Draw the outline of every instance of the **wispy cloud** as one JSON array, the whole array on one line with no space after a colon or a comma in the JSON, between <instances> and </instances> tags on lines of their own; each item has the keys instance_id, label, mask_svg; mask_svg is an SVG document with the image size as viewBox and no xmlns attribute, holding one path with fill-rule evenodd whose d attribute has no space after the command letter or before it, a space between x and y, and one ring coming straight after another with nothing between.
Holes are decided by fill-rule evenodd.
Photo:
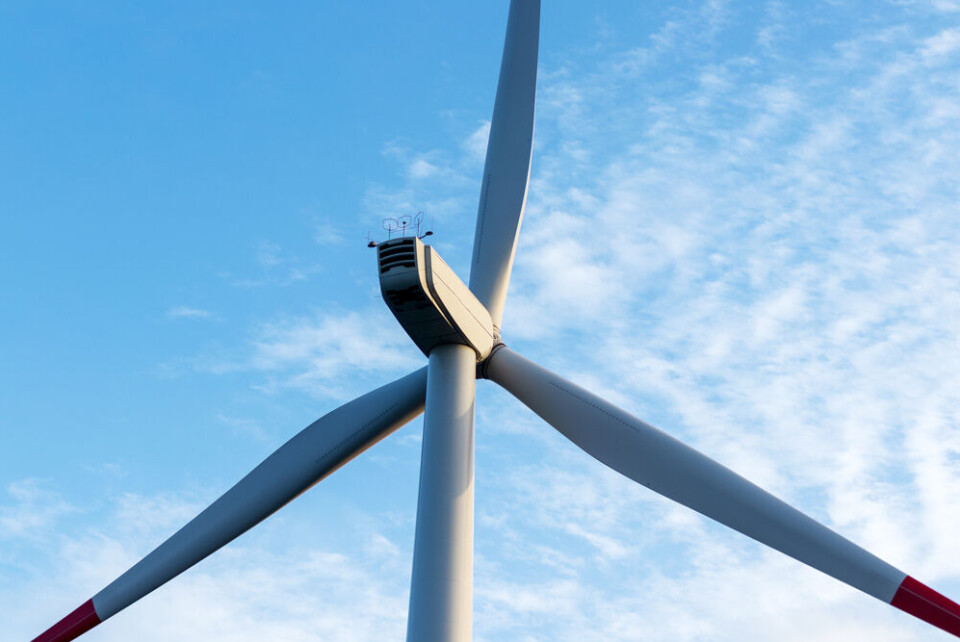
<instances>
[{"instance_id":1,"label":"wispy cloud","mask_svg":"<svg viewBox=\"0 0 960 642\"><path fill-rule=\"evenodd\" d=\"M338 245L344 243L344 237L342 233L335 224L328 221L325 221L317 224L314 238L319 245Z\"/></svg>"},{"instance_id":2,"label":"wispy cloud","mask_svg":"<svg viewBox=\"0 0 960 642\"><path fill-rule=\"evenodd\" d=\"M724 60L706 37L696 47L674 35L695 29L702 11L668 22L650 50L600 63L588 76L554 74L537 117L542 137L504 325L506 341L580 382L591 381L639 415L668 429L895 564L947 588L960 586L950 524L960 523L957 410L960 406L960 331L952 321L960 312L957 217L959 160L944 150L960 144L960 98L954 29L927 30L886 25L825 47L806 70L779 67L740 52ZM537 450L563 468L562 475L525 466L514 480L531 498L520 533L537 532L570 557L585 556L588 568L568 562L552 575L567 588L561 626L544 623L522 598L495 638L548 629L550 639L842 639L876 635L883 639L915 639L924 627L717 527L636 495L628 481L610 479L596 464L577 464L565 446L537 441ZM487 578L494 593L547 591L541 572L528 584L501 562ZM645 84L641 95L630 80L668 75L678 55L687 63L674 86ZM743 605L733 593L758 589L770 598ZM600 571L603 559L626 561L613 574ZM615 506L619 520L604 523L602 507ZM776 47L775 30L757 41L764 48ZM608 127L609 137L594 137L596 122ZM509 546L519 565L532 562ZM508 407L493 422L510 422Z\"/></svg>"},{"instance_id":3,"label":"wispy cloud","mask_svg":"<svg viewBox=\"0 0 960 642\"><path fill-rule=\"evenodd\" d=\"M305 281L324 270L324 266L315 260L305 260L281 245L267 240L262 240L253 248L253 260L256 266L254 275L238 275L232 272L222 271L219 276L238 288L250 289L269 287L287 287ZM334 245L342 241L339 233L334 226L325 226L318 224L314 238L320 244Z\"/></svg>"},{"instance_id":4,"label":"wispy cloud","mask_svg":"<svg viewBox=\"0 0 960 642\"><path fill-rule=\"evenodd\" d=\"M239 434L248 436L265 443L270 442L270 435L256 420L244 417L228 416L221 412L217 416L218 421L230 427Z\"/></svg>"},{"instance_id":5,"label":"wispy cloud","mask_svg":"<svg viewBox=\"0 0 960 642\"><path fill-rule=\"evenodd\" d=\"M370 184L366 190L364 197L365 218L378 225L383 218L421 213L437 234L432 243L445 250L457 247L469 247L478 196L489 122L485 122L473 131L463 132L452 151L435 149L422 152L414 150L408 141L392 141L385 146L384 155L398 163L403 178L395 184ZM446 260L461 273L466 272L468 253L451 251L444 254Z\"/></svg>"},{"instance_id":6,"label":"wispy cloud","mask_svg":"<svg viewBox=\"0 0 960 642\"><path fill-rule=\"evenodd\" d=\"M6 489L6 495L0 504L0 540L13 539L32 539L49 531L51 526L58 518L75 510L72 506L41 480L33 479L26 479L10 483Z\"/></svg>"},{"instance_id":7,"label":"wispy cloud","mask_svg":"<svg viewBox=\"0 0 960 642\"><path fill-rule=\"evenodd\" d=\"M402 637L406 614L406 585L409 579L408 552L399 548L382 532L372 531L357 539L352 551L334 551L306 542L279 553L265 537L243 538L102 625L96 632L102 640L155 640L190 639L199 635L211 640L290 640L316 638L344 641ZM46 529L45 536L57 544L49 547L29 585L40 584L47 599L23 601L8 587L0 588L3 601L0 611L11 639L28 639L73 608L80 592L98 590L161 541L201 508L193 499L171 495L149 496L125 495L111 502L106 524L99 530L86 529L55 537L56 529Z\"/></svg>"},{"instance_id":8,"label":"wispy cloud","mask_svg":"<svg viewBox=\"0 0 960 642\"><path fill-rule=\"evenodd\" d=\"M209 347L198 354L168 361L158 366L161 375L176 377L191 372L220 376L244 374L250 376L248 385L270 394L293 390L319 398L346 401L388 381L390 377L398 377L424 365L425 360L390 314L383 304L361 310L320 310L304 315L282 316L254 325L238 345ZM263 436L259 426L246 420L221 413L217 416L222 423L259 439Z\"/></svg>"},{"instance_id":9,"label":"wispy cloud","mask_svg":"<svg viewBox=\"0 0 960 642\"><path fill-rule=\"evenodd\" d=\"M210 311L205 309L187 306L177 306L167 310L167 317L171 319L204 319L211 318L214 314Z\"/></svg>"},{"instance_id":10,"label":"wispy cloud","mask_svg":"<svg viewBox=\"0 0 960 642\"><path fill-rule=\"evenodd\" d=\"M491 123L489 120L484 120L466 139L462 145L463 149L467 152L471 160L475 163L483 163L485 158Z\"/></svg>"},{"instance_id":11,"label":"wispy cloud","mask_svg":"<svg viewBox=\"0 0 960 642\"><path fill-rule=\"evenodd\" d=\"M297 317L269 323L260 329L248 365L271 376L269 386L291 387L340 399L351 392L356 393L356 377L370 374L397 373L419 367L422 363L419 354L393 319L379 309L375 313L350 311L340 314L322 313L312 317Z\"/></svg>"}]
</instances>

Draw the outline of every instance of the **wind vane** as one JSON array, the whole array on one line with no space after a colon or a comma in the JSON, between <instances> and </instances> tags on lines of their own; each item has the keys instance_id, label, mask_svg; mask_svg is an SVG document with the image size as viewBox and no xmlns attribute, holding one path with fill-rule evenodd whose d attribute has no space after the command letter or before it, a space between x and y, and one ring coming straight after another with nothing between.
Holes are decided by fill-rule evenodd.
<instances>
[{"instance_id":1,"label":"wind vane","mask_svg":"<svg viewBox=\"0 0 960 642\"><path fill-rule=\"evenodd\" d=\"M417 238L421 239L434 234L431 230L423 231L423 223L424 215L423 211L418 211L416 215L403 215L399 217L388 217L383 219L381 227L388 232L388 241L393 239L396 234L400 238L406 238L408 233ZM377 243L371 239L368 233L368 247L376 247Z\"/></svg>"}]
</instances>

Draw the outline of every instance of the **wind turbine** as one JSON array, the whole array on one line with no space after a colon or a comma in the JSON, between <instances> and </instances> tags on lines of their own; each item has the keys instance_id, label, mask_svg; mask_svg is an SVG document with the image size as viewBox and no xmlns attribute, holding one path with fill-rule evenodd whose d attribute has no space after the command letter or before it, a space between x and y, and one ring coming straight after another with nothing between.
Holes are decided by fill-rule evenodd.
<instances>
[{"instance_id":1,"label":"wind turbine","mask_svg":"<svg viewBox=\"0 0 960 642\"><path fill-rule=\"evenodd\" d=\"M521 356L503 343L500 325L526 196L532 147L540 4L538 0L512 0L480 197L469 287L418 236L404 236L377 244L379 281L385 302L429 361L427 366L342 406L304 429L154 551L35 640L46 642L71 640L98 625L237 537L384 437L424 411L424 434L407 640L468 640L472 629L473 478L474 380L482 377L499 384L590 455L634 481L885 602L960 637L960 606L798 511L723 466L593 394Z\"/></svg>"}]
</instances>

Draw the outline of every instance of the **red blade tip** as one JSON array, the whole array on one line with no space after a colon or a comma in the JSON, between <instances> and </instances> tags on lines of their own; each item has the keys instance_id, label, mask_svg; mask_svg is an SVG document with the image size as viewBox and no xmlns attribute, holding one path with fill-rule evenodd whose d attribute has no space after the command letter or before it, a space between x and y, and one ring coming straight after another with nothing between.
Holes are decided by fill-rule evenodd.
<instances>
[{"instance_id":1,"label":"red blade tip","mask_svg":"<svg viewBox=\"0 0 960 642\"><path fill-rule=\"evenodd\" d=\"M95 610L92 600L87 601L42 634L34 639L33 642L69 642L98 625L101 621Z\"/></svg>"},{"instance_id":2,"label":"red blade tip","mask_svg":"<svg viewBox=\"0 0 960 642\"><path fill-rule=\"evenodd\" d=\"M898 589L892 601L891 605L946 631L960 638L960 605L909 576L907 576Z\"/></svg>"}]
</instances>

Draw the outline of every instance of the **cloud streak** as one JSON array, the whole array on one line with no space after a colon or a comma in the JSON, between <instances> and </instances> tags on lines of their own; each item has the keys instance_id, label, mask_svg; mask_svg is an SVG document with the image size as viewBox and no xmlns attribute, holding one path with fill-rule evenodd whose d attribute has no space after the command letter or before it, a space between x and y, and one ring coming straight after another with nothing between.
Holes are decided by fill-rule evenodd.
<instances>
[{"instance_id":1,"label":"cloud streak","mask_svg":"<svg viewBox=\"0 0 960 642\"><path fill-rule=\"evenodd\" d=\"M167 317L171 319L204 319L213 317L213 313L208 310L186 306L177 306L167 310Z\"/></svg>"}]
</instances>

